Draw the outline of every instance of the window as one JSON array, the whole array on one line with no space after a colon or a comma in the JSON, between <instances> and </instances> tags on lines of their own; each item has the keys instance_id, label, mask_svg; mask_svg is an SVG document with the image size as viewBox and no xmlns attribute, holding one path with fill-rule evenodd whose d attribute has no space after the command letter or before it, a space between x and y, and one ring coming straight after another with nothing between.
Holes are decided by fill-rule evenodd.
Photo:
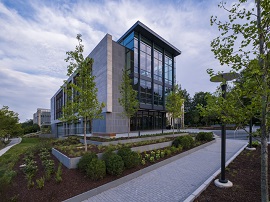
<instances>
[{"instance_id":1,"label":"window","mask_svg":"<svg viewBox=\"0 0 270 202\"><path fill-rule=\"evenodd\" d=\"M172 78L173 80L172 75L172 58L169 56L165 55L165 73L164 71L165 75L165 83L172 85Z\"/></svg>"},{"instance_id":2,"label":"window","mask_svg":"<svg viewBox=\"0 0 270 202\"><path fill-rule=\"evenodd\" d=\"M154 79L162 82L162 54L159 50L155 49L154 52Z\"/></svg>"},{"instance_id":3,"label":"window","mask_svg":"<svg viewBox=\"0 0 270 202\"><path fill-rule=\"evenodd\" d=\"M141 79L140 86L140 98L141 98L140 102L143 103L148 104L152 104L152 92L151 83L150 81L142 80Z\"/></svg>"},{"instance_id":4,"label":"window","mask_svg":"<svg viewBox=\"0 0 270 202\"><path fill-rule=\"evenodd\" d=\"M151 46L142 41L140 43L140 71L141 75L151 78Z\"/></svg>"},{"instance_id":5,"label":"window","mask_svg":"<svg viewBox=\"0 0 270 202\"><path fill-rule=\"evenodd\" d=\"M154 105L161 105L162 107L163 103L163 96L162 89L162 85L156 84L154 84Z\"/></svg>"}]
</instances>

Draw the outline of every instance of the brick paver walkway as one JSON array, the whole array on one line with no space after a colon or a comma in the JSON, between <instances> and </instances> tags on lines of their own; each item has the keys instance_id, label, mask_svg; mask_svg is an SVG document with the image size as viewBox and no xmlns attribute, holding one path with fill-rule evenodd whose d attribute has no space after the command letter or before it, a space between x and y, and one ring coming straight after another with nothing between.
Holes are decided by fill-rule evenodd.
<instances>
[{"instance_id":1,"label":"brick paver walkway","mask_svg":"<svg viewBox=\"0 0 270 202\"><path fill-rule=\"evenodd\" d=\"M221 141L218 137L217 142L171 163L157 169L125 183L94 196L84 202L162 202L177 202L185 200L212 175L220 168L220 147ZM228 138L227 142L226 161L232 157L242 148L246 145L247 141L235 140L229 140Z\"/></svg>"}]
</instances>

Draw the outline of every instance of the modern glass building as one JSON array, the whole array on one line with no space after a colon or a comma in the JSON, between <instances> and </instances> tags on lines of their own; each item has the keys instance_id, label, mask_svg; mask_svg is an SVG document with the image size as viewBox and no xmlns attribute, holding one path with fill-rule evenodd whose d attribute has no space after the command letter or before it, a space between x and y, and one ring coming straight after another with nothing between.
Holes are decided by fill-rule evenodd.
<instances>
[{"instance_id":1,"label":"modern glass building","mask_svg":"<svg viewBox=\"0 0 270 202\"><path fill-rule=\"evenodd\" d=\"M165 103L165 97L175 83L176 66L175 57L182 53L176 48L142 23L138 21L117 41L119 43L127 48L126 54L127 66L130 70L134 84L134 88L138 93L138 98L140 102L140 108L135 117L131 119L131 130L137 130L160 129L166 125L166 121L164 121L166 112Z\"/></svg>"},{"instance_id":2,"label":"modern glass building","mask_svg":"<svg viewBox=\"0 0 270 202\"><path fill-rule=\"evenodd\" d=\"M133 87L138 93L138 97L140 104L140 109L131 120L131 130L148 130L166 128L166 115L165 100L167 94L171 90L175 83L176 66L175 57L181 54L181 51L168 42L156 33L142 23L138 21L117 41L113 41L111 35L107 34L93 50L88 57L94 58L93 73L96 77L96 82L98 90L98 98L100 102L104 102L106 106L102 112L103 120L94 120L92 129L93 133L126 133L128 129L127 122L129 121L121 116L123 109L117 101L120 96L119 87L122 81L122 71L126 66L130 71L130 75L134 83ZM62 112L62 107L65 103L66 98L62 89L59 89L51 99L51 114L52 132L57 136L82 133L83 123L84 120L80 119L76 122L71 124L64 123L59 120ZM67 81L73 82L76 75L72 75Z\"/></svg>"}]
</instances>

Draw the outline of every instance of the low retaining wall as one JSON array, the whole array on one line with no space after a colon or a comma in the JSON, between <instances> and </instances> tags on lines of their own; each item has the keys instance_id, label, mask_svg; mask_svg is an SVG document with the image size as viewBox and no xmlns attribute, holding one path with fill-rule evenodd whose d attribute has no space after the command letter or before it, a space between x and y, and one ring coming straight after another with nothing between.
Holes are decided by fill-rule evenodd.
<instances>
[{"instance_id":1,"label":"low retaining wall","mask_svg":"<svg viewBox=\"0 0 270 202\"><path fill-rule=\"evenodd\" d=\"M71 158L62 153L56 149L54 148L52 148L52 154L64 165L68 168L70 169L74 169L77 168L77 164L81 158L82 157L73 157ZM148 145L138 146L140 147L135 147L131 148L132 151L139 152L137 151L141 152L158 149L166 147L171 146L172 142L173 141L167 141L169 142L165 142ZM97 155L99 159L101 159L103 155L103 153L98 153ZM113 151L116 152L118 151Z\"/></svg>"},{"instance_id":2,"label":"low retaining wall","mask_svg":"<svg viewBox=\"0 0 270 202\"><path fill-rule=\"evenodd\" d=\"M112 145L122 144L138 142L143 141L154 140L163 138L168 137L176 137L186 135L188 135L188 133L179 133L181 134L176 134L156 136L150 137L133 138L122 140L118 140L106 142L102 142L98 141L87 140L87 144L101 145L105 146ZM80 139L80 142L84 144L84 139Z\"/></svg>"},{"instance_id":3,"label":"low retaining wall","mask_svg":"<svg viewBox=\"0 0 270 202\"><path fill-rule=\"evenodd\" d=\"M52 154L64 165L68 168L71 169L73 169L77 168L77 165L81 157L73 157L71 158L62 153L56 149L54 148L52 148ZM136 147L131 148L132 151L139 152L149 151L166 147L171 146L172 142L173 141L169 141L167 142L157 143L155 144L147 145ZM192 150L199 148L209 145L209 143L214 143L212 142L217 140L214 140L210 142L199 146L192 149L186 152L192 151L190 153L195 152ZM97 155L99 159L101 159L103 155L103 153L98 153ZM116 151L115 151L113 152L118 152Z\"/></svg>"}]
</instances>

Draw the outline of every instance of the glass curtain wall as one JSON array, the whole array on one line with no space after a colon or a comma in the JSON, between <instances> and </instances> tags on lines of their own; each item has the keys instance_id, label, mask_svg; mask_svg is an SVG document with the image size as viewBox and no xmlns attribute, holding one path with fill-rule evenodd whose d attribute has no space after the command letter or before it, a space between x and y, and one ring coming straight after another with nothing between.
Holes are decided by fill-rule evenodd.
<instances>
[{"instance_id":1,"label":"glass curtain wall","mask_svg":"<svg viewBox=\"0 0 270 202\"><path fill-rule=\"evenodd\" d=\"M131 119L131 130L137 130L160 129L162 128L162 119L165 115L164 109L165 105L164 101L173 84L173 79L175 82L175 77L173 77L173 68L175 68L175 62L172 55L166 52L160 47L156 45L149 40L135 32L133 32L120 42L120 44L126 47L126 56L127 68L131 70L130 72L133 79L133 87L138 93L138 98L141 104L143 104L146 108L142 108L137 112L136 116ZM164 127L165 125L165 118L164 119ZM162 112L159 110L163 109Z\"/></svg>"}]
</instances>

